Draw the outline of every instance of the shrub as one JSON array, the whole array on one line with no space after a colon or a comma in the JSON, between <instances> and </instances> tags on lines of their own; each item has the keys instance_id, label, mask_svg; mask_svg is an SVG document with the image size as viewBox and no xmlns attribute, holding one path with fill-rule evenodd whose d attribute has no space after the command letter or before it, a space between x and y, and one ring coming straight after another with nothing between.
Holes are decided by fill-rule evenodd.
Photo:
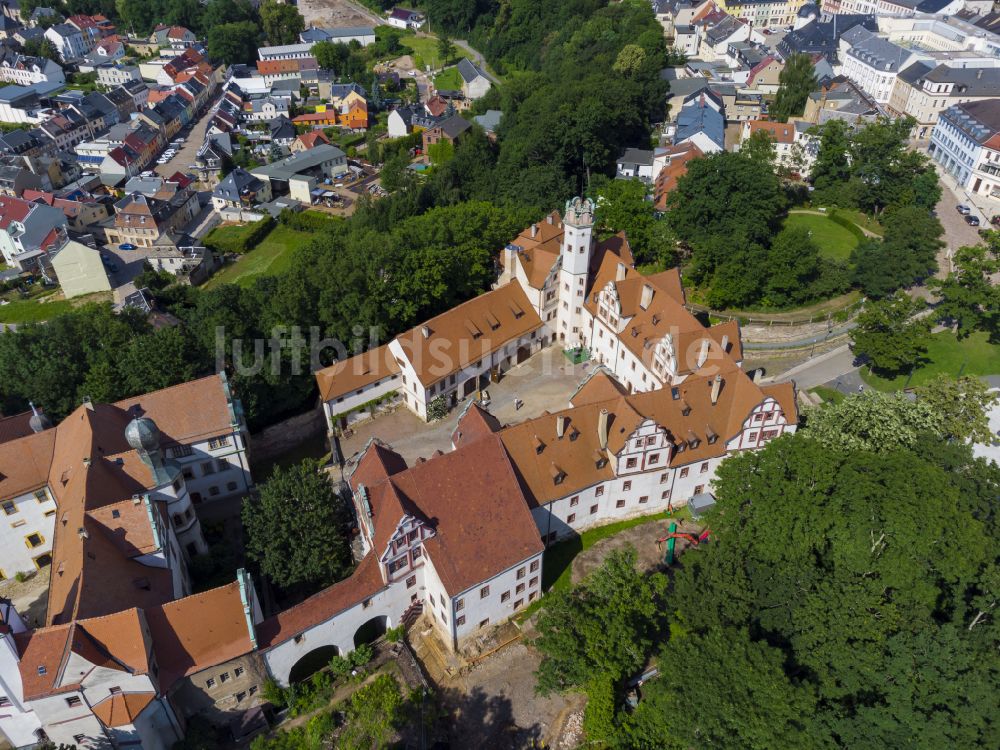
<instances>
[{"instance_id":1,"label":"shrub","mask_svg":"<svg viewBox=\"0 0 1000 750\"><path fill-rule=\"evenodd\" d=\"M427 415L428 421L432 421L443 418L447 415L448 411L447 401L444 395L441 395L431 401L427 407Z\"/></svg>"},{"instance_id":2,"label":"shrub","mask_svg":"<svg viewBox=\"0 0 1000 750\"><path fill-rule=\"evenodd\" d=\"M370 644L363 644L347 655L352 667L357 668L362 667L372 660L374 654L374 650Z\"/></svg>"},{"instance_id":3,"label":"shrub","mask_svg":"<svg viewBox=\"0 0 1000 750\"><path fill-rule=\"evenodd\" d=\"M387 629L385 636L386 640L391 643L396 643L402 640L405 634L405 629L403 625L400 625L396 627Z\"/></svg>"},{"instance_id":4,"label":"shrub","mask_svg":"<svg viewBox=\"0 0 1000 750\"><path fill-rule=\"evenodd\" d=\"M283 688L272 678L268 677L263 684L262 693L264 700L270 703L279 709L287 706L287 691Z\"/></svg>"},{"instance_id":5,"label":"shrub","mask_svg":"<svg viewBox=\"0 0 1000 750\"><path fill-rule=\"evenodd\" d=\"M289 209L283 209L278 216L279 223L292 229L307 232L316 232L323 231L333 228L343 221L338 217L329 216L315 211L295 212Z\"/></svg>"},{"instance_id":6,"label":"shrub","mask_svg":"<svg viewBox=\"0 0 1000 750\"><path fill-rule=\"evenodd\" d=\"M205 246L217 253L226 254L243 254L254 248L274 227L276 223L272 217L268 216L256 222L242 227L218 227L204 237Z\"/></svg>"},{"instance_id":7,"label":"shrub","mask_svg":"<svg viewBox=\"0 0 1000 750\"><path fill-rule=\"evenodd\" d=\"M329 664L329 669L334 676L340 677L348 675L353 668L351 662L346 658L338 654L333 657Z\"/></svg>"}]
</instances>

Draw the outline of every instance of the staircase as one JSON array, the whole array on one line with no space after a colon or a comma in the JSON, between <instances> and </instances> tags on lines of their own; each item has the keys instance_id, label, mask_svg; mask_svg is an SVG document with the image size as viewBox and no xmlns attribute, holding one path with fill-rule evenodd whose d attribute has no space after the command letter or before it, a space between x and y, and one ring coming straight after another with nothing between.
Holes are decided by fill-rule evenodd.
<instances>
[{"instance_id":1,"label":"staircase","mask_svg":"<svg viewBox=\"0 0 1000 750\"><path fill-rule=\"evenodd\" d=\"M403 614L400 619L401 624L403 625L405 630L409 631L412 626L419 618L423 611L423 605L422 600L418 599L412 603L408 609Z\"/></svg>"}]
</instances>

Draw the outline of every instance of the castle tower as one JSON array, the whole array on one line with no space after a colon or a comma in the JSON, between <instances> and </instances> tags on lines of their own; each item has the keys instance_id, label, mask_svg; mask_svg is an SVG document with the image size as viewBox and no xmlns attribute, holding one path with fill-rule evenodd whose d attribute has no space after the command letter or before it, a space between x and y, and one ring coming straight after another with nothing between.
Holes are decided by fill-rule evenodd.
<instances>
[{"instance_id":1,"label":"castle tower","mask_svg":"<svg viewBox=\"0 0 1000 750\"><path fill-rule=\"evenodd\" d=\"M560 274L558 318L558 338L568 347L587 344L587 340L583 325L583 312L589 268L593 249L594 202L587 198L575 197L567 201L563 219L564 230Z\"/></svg>"},{"instance_id":2,"label":"castle tower","mask_svg":"<svg viewBox=\"0 0 1000 750\"><path fill-rule=\"evenodd\" d=\"M166 461L161 446L161 434L155 422L147 417L136 417L129 422L125 430L126 441L138 454L143 463L150 469L153 479L153 488L156 499L166 501L168 514L175 534L183 549L191 556L207 553L208 547L179 467L174 461Z\"/></svg>"}]
</instances>

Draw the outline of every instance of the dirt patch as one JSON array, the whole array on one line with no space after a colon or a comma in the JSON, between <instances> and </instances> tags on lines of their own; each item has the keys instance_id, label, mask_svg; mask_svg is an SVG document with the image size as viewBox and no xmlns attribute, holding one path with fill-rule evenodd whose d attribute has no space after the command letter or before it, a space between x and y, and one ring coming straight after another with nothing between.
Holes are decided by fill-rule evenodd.
<instances>
[{"instance_id":1,"label":"dirt patch","mask_svg":"<svg viewBox=\"0 0 1000 750\"><path fill-rule=\"evenodd\" d=\"M593 546L579 554L572 563L571 580L575 584L600 567L611 552L632 546L637 554L637 568L644 572L651 572L662 568L666 550L666 543L656 541L666 536L671 520L662 522L648 523L630 528L597 542ZM696 537L701 533L704 527L691 521L677 518L678 532L689 533ZM691 542L685 539L677 539L675 546L675 554L681 554L691 546Z\"/></svg>"},{"instance_id":2,"label":"dirt patch","mask_svg":"<svg viewBox=\"0 0 1000 750\"><path fill-rule=\"evenodd\" d=\"M385 22L377 16L372 12L347 0L299 0L297 6L304 19L307 26L330 27L376 26Z\"/></svg>"}]
</instances>

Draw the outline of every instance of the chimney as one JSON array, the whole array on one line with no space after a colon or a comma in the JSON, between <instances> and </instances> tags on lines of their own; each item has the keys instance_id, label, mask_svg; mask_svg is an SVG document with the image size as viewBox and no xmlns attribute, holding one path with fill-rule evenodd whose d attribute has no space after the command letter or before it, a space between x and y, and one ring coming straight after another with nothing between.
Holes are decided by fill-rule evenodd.
<instances>
[{"instance_id":1,"label":"chimney","mask_svg":"<svg viewBox=\"0 0 1000 750\"><path fill-rule=\"evenodd\" d=\"M93 411L94 409L92 401L90 396L84 396L82 403L88 410Z\"/></svg>"},{"instance_id":2,"label":"chimney","mask_svg":"<svg viewBox=\"0 0 1000 750\"><path fill-rule=\"evenodd\" d=\"M90 457L84 457L83 460L83 464L86 468L91 466L91 461Z\"/></svg>"},{"instance_id":3,"label":"chimney","mask_svg":"<svg viewBox=\"0 0 1000 750\"><path fill-rule=\"evenodd\" d=\"M430 337L431 333L431 329L426 325L422 325L421 330L422 334L425 339Z\"/></svg>"},{"instance_id":4,"label":"chimney","mask_svg":"<svg viewBox=\"0 0 1000 750\"><path fill-rule=\"evenodd\" d=\"M981 67L977 72L977 80L982 78L983 69L982 71Z\"/></svg>"},{"instance_id":5,"label":"chimney","mask_svg":"<svg viewBox=\"0 0 1000 750\"><path fill-rule=\"evenodd\" d=\"M531 238L535 238L537 235L537 229L538 229L536 224L532 224L531 227L531 235L530 233Z\"/></svg>"},{"instance_id":6,"label":"chimney","mask_svg":"<svg viewBox=\"0 0 1000 750\"><path fill-rule=\"evenodd\" d=\"M642 288L640 304L641 309L646 310L649 306L653 298L654 290L650 284L644 284Z\"/></svg>"},{"instance_id":7,"label":"chimney","mask_svg":"<svg viewBox=\"0 0 1000 750\"><path fill-rule=\"evenodd\" d=\"M599 444L602 451L607 450L608 436L608 419L609 415L607 409L602 409L599 414L598 425L598 434Z\"/></svg>"},{"instance_id":8,"label":"chimney","mask_svg":"<svg viewBox=\"0 0 1000 750\"><path fill-rule=\"evenodd\" d=\"M617 265L616 276L616 281L624 281L626 274L626 265L620 261Z\"/></svg>"},{"instance_id":9,"label":"chimney","mask_svg":"<svg viewBox=\"0 0 1000 750\"><path fill-rule=\"evenodd\" d=\"M562 439L565 433L565 429L568 418L561 415L557 417L556 426L556 430L558 438Z\"/></svg>"},{"instance_id":10,"label":"chimney","mask_svg":"<svg viewBox=\"0 0 1000 750\"><path fill-rule=\"evenodd\" d=\"M552 214L550 214L547 216L547 220L548 224L553 225L553 218Z\"/></svg>"},{"instance_id":11,"label":"chimney","mask_svg":"<svg viewBox=\"0 0 1000 750\"><path fill-rule=\"evenodd\" d=\"M78 535L80 539L85 540L89 538L89 534L87 530L82 526L78 528Z\"/></svg>"},{"instance_id":12,"label":"chimney","mask_svg":"<svg viewBox=\"0 0 1000 750\"><path fill-rule=\"evenodd\" d=\"M697 366L700 367L707 361L710 344L709 338L704 338L701 343L700 351L698 357Z\"/></svg>"},{"instance_id":13,"label":"chimney","mask_svg":"<svg viewBox=\"0 0 1000 750\"><path fill-rule=\"evenodd\" d=\"M729 352L729 335L723 335L721 342L721 347L724 352Z\"/></svg>"},{"instance_id":14,"label":"chimney","mask_svg":"<svg viewBox=\"0 0 1000 750\"><path fill-rule=\"evenodd\" d=\"M717 374L712 382L711 391L711 402L714 406L717 403L723 381L722 376Z\"/></svg>"}]
</instances>

